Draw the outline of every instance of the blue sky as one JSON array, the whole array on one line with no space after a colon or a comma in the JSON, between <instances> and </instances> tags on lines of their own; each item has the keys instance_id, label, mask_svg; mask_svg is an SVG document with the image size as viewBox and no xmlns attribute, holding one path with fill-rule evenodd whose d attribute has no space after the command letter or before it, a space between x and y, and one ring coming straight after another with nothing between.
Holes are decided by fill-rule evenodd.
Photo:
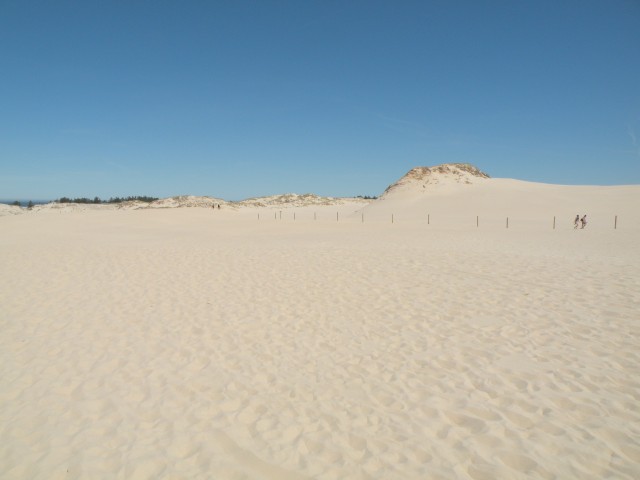
<instances>
[{"instance_id":1,"label":"blue sky","mask_svg":"<svg viewBox=\"0 0 640 480\"><path fill-rule=\"evenodd\" d=\"M63 196L206 195L234 199L288 192L341 196L378 194L414 166L456 162L472 163L492 176L562 184L640 184L640 4L637 0L523 1L312 1L60 1L0 0L0 199L51 199Z\"/></svg>"}]
</instances>

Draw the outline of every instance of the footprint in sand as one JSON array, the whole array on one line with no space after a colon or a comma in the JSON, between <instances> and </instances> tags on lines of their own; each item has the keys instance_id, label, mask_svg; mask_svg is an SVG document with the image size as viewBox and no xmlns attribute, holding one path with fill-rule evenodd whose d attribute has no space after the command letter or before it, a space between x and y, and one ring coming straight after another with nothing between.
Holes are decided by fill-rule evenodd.
<instances>
[{"instance_id":1,"label":"footprint in sand","mask_svg":"<svg viewBox=\"0 0 640 480\"><path fill-rule=\"evenodd\" d=\"M444 416L448 419L454 424L458 426L466 429L473 433L479 433L486 429L486 424L483 420L466 415L455 412L445 412Z\"/></svg>"},{"instance_id":2,"label":"footprint in sand","mask_svg":"<svg viewBox=\"0 0 640 480\"><path fill-rule=\"evenodd\" d=\"M533 426L533 422L528 418L523 415L513 412L508 411L504 413L504 415L508 421L519 428L525 429L529 429Z\"/></svg>"},{"instance_id":3,"label":"footprint in sand","mask_svg":"<svg viewBox=\"0 0 640 480\"><path fill-rule=\"evenodd\" d=\"M168 454L175 458L182 459L186 458L192 455L198 451L198 446L193 443L191 438L186 436L180 436L173 439L167 450Z\"/></svg>"},{"instance_id":4,"label":"footprint in sand","mask_svg":"<svg viewBox=\"0 0 640 480\"><path fill-rule=\"evenodd\" d=\"M503 452L498 454L498 457L502 463L511 468L519 472L526 473L536 468L538 464L532 459L525 455L513 452Z\"/></svg>"}]
</instances>

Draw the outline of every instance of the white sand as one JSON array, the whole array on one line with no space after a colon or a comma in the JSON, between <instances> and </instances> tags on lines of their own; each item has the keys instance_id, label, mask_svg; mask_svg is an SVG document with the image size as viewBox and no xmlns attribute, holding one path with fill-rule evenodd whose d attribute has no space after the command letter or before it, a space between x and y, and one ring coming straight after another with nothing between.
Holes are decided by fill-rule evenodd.
<instances>
[{"instance_id":1,"label":"white sand","mask_svg":"<svg viewBox=\"0 0 640 480\"><path fill-rule=\"evenodd\" d=\"M284 209L248 209L232 211L206 209L42 211L0 217L0 479L126 478L217 479L433 479L640 478L640 254L639 187L620 188L528 186L494 180L445 193L392 195L355 213L359 205ZM591 216L586 230L572 230L575 213ZM504 215L511 214L511 228L506 229Z\"/></svg>"}]
</instances>

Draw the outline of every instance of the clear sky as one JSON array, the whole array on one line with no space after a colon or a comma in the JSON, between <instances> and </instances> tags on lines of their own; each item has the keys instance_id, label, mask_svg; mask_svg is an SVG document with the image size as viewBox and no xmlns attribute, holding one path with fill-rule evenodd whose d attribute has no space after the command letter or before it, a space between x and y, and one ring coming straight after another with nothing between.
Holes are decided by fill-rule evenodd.
<instances>
[{"instance_id":1,"label":"clear sky","mask_svg":"<svg viewBox=\"0 0 640 480\"><path fill-rule=\"evenodd\" d=\"M640 0L437 1L379 0L75 1L0 0L0 199L51 199L63 196L210 195L232 200L288 192L336 196L377 195L411 168L453 162L472 163L492 176L561 184L640 184Z\"/></svg>"}]
</instances>

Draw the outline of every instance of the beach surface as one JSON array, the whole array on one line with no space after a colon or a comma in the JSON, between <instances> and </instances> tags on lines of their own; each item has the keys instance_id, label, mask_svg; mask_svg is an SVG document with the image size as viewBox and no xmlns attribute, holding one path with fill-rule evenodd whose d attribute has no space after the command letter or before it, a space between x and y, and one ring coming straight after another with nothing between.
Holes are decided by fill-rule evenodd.
<instances>
[{"instance_id":1,"label":"beach surface","mask_svg":"<svg viewBox=\"0 0 640 480\"><path fill-rule=\"evenodd\" d=\"M307 479L637 479L640 475L640 225L627 199L638 198L637 187L621 201L613 194L589 208L598 212L584 230L573 230L574 205L556 219L548 207L558 201L522 203L507 229L502 201L481 203L486 222L467 207L476 201L452 202L446 195L430 198L431 215L418 198L381 202L281 209L251 208L235 211L200 208L117 210L109 208L42 210L0 217L0 477L4 479Z\"/></svg>"}]
</instances>

